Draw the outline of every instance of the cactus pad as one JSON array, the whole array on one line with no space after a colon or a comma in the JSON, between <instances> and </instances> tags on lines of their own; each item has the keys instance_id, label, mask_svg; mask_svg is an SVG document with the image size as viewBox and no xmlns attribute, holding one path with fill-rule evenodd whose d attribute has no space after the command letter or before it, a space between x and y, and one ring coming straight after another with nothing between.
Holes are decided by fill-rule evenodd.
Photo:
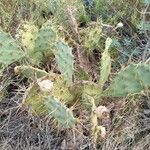
<instances>
[{"instance_id":1,"label":"cactus pad","mask_svg":"<svg viewBox=\"0 0 150 150\"><path fill-rule=\"evenodd\" d=\"M101 65L101 74L99 82L101 87L101 90L103 86L105 82L106 82L111 70L111 60L110 55L108 51L109 48L111 44L112 40L111 38L107 38L105 44L105 50L102 54Z\"/></svg>"},{"instance_id":2,"label":"cactus pad","mask_svg":"<svg viewBox=\"0 0 150 150\"><path fill-rule=\"evenodd\" d=\"M93 27L91 28L90 26L89 28L86 32L85 30L86 37L84 43L84 45L87 51L87 54L91 54L93 51L94 50L98 48L99 48L99 44L101 37L102 32L102 28L99 26L101 25Z\"/></svg>"},{"instance_id":3,"label":"cactus pad","mask_svg":"<svg viewBox=\"0 0 150 150\"><path fill-rule=\"evenodd\" d=\"M33 84L27 91L26 96L26 97L23 102L24 105L29 106L30 110L31 113L35 115L40 115L49 113L52 116L61 124L66 128L73 127L75 126L76 120L73 116L72 113L72 111L68 109L61 103L61 101L63 102L65 103L73 99L72 96L69 91L67 86L65 86L66 84L66 82L64 81L62 76L55 74L49 74L48 80L50 80L53 82L53 86L51 90L49 91L43 92L38 85L38 83ZM62 100L60 101L58 100ZM50 95L52 96L49 96Z\"/></svg>"},{"instance_id":4,"label":"cactus pad","mask_svg":"<svg viewBox=\"0 0 150 150\"><path fill-rule=\"evenodd\" d=\"M29 111L34 115L39 115L46 114L47 112L47 110L44 104L43 97L48 95L48 93L41 92L39 87L38 84L33 84L35 85L31 85L27 90L26 94L25 94L26 96L23 102L24 105L29 107L30 108Z\"/></svg>"},{"instance_id":5,"label":"cactus pad","mask_svg":"<svg viewBox=\"0 0 150 150\"><path fill-rule=\"evenodd\" d=\"M149 87L150 87L150 65L146 64L139 64L135 65L132 64L128 66L117 75L112 82L112 83L109 88L105 91L104 91L103 95L106 96L120 97L127 96L129 94L137 94L146 89Z\"/></svg>"},{"instance_id":6,"label":"cactus pad","mask_svg":"<svg viewBox=\"0 0 150 150\"><path fill-rule=\"evenodd\" d=\"M46 106L48 111L50 115L54 117L58 122L58 123L62 124L65 128L75 127L76 121L76 120L73 116L73 114L71 110L67 108L57 99L52 96L47 96L44 101L45 105Z\"/></svg>"},{"instance_id":7,"label":"cactus pad","mask_svg":"<svg viewBox=\"0 0 150 150\"><path fill-rule=\"evenodd\" d=\"M0 32L0 64L7 65L8 65L18 60L24 56L24 53L13 38L10 35L3 32Z\"/></svg>"},{"instance_id":8,"label":"cactus pad","mask_svg":"<svg viewBox=\"0 0 150 150\"><path fill-rule=\"evenodd\" d=\"M50 26L46 26L48 27L44 27L39 30L35 43L35 50L39 52L49 51L50 50L50 46L54 43L52 42L55 42L56 38L56 34L52 29Z\"/></svg>"},{"instance_id":9,"label":"cactus pad","mask_svg":"<svg viewBox=\"0 0 150 150\"><path fill-rule=\"evenodd\" d=\"M40 114L46 111L44 105L43 96L45 96L50 95L55 97L63 102L68 103L72 102L73 98L73 97L70 92L62 75L55 74L53 73L49 74L47 73L46 75L48 74L48 76L43 76L44 75L43 73L45 72L39 72L41 73L40 76L47 80L51 80L49 81L53 82L53 86L51 90L47 92L43 92L38 85L38 83L36 83L30 87L26 95L27 95L24 101L24 104L27 105L31 105L31 112L35 114ZM30 78L32 76L34 77L31 79L35 79L35 76L31 74ZM30 75L26 73L25 73L24 75ZM42 78L38 80L41 80L42 82L43 78Z\"/></svg>"},{"instance_id":10,"label":"cactus pad","mask_svg":"<svg viewBox=\"0 0 150 150\"><path fill-rule=\"evenodd\" d=\"M26 48L27 54L31 57L33 56L30 56L34 48L35 44L36 35L38 31L38 29L31 23L27 23L22 25L22 29L20 31L21 35L21 39L22 45Z\"/></svg>"},{"instance_id":11,"label":"cactus pad","mask_svg":"<svg viewBox=\"0 0 150 150\"><path fill-rule=\"evenodd\" d=\"M56 61L58 65L58 67L60 71L64 76L65 80L66 80L68 85L71 85L72 81L73 69L74 71L73 65L74 61L72 53L72 50L66 43L62 42L57 42L55 45L55 49L54 53L56 58Z\"/></svg>"},{"instance_id":12,"label":"cactus pad","mask_svg":"<svg viewBox=\"0 0 150 150\"><path fill-rule=\"evenodd\" d=\"M21 75L27 78L32 80L36 80L36 79L44 77L44 76L48 76L49 75L46 71L36 68L35 68L31 66L16 66L14 70L15 73L19 75Z\"/></svg>"},{"instance_id":13,"label":"cactus pad","mask_svg":"<svg viewBox=\"0 0 150 150\"><path fill-rule=\"evenodd\" d=\"M56 34L52 29L50 26L46 26L42 28L41 28L38 33L37 36L36 41L35 39L35 43L34 54L36 55L38 54L39 55L41 54L45 56L52 54L52 47L56 39Z\"/></svg>"}]
</instances>

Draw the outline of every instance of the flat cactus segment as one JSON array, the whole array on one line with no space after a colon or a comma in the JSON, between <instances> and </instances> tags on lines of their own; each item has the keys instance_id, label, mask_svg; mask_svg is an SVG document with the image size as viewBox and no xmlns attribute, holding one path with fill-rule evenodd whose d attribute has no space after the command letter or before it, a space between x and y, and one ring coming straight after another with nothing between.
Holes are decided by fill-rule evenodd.
<instances>
[{"instance_id":1,"label":"flat cactus segment","mask_svg":"<svg viewBox=\"0 0 150 150\"><path fill-rule=\"evenodd\" d=\"M46 114L48 111L47 107L45 107L44 101L44 97L50 95L58 99L63 102L68 104L68 103L72 102L73 98L73 97L70 92L67 86L66 87L66 83L63 78L62 75L60 75L52 73L45 77L45 76L44 72L39 72L41 73L39 77L43 77L44 74L44 78L41 78L37 80L37 82L36 82L28 88L25 99L24 98L23 104L27 106L30 106L31 113L35 114L36 115ZM43 87L48 88L46 87L50 87L51 88L47 90L43 90ZM33 73L33 77L35 78L31 79L36 81L37 78L36 79ZM45 81L50 81L48 82L43 82ZM30 70L29 68L28 72ZM28 73L27 75L29 75ZM32 77L32 74L31 75Z\"/></svg>"},{"instance_id":2,"label":"flat cactus segment","mask_svg":"<svg viewBox=\"0 0 150 150\"><path fill-rule=\"evenodd\" d=\"M52 50L57 36L56 35L55 31L53 31L53 29L49 26L43 26L38 32L36 35L36 38L34 40L34 48L29 54L33 64L36 64L41 62L42 60L47 58L53 54Z\"/></svg>"},{"instance_id":3,"label":"flat cactus segment","mask_svg":"<svg viewBox=\"0 0 150 150\"><path fill-rule=\"evenodd\" d=\"M28 88L30 89L27 89L26 96L23 102L23 105L27 106L31 109L29 109L30 113L32 113L34 115L40 115L48 113L44 103L43 101L43 97L48 95L47 93L41 92L39 86L36 84L32 85Z\"/></svg>"},{"instance_id":4,"label":"flat cactus segment","mask_svg":"<svg viewBox=\"0 0 150 150\"><path fill-rule=\"evenodd\" d=\"M52 81L54 84L53 90L50 92L50 96L51 95L64 102L68 104L70 104L72 101L74 97L71 93L69 88L68 87L64 78L62 75L55 74L51 75L50 73L49 79L52 80Z\"/></svg>"},{"instance_id":5,"label":"flat cactus segment","mask_svg":"<svg viewBox=\"0 0 150 150\"><path fill-rule=\"evenodd\" d=\"M20 75L27 78L32 80L34 81L38 81L38 79L42 81L43 79L47 79L52 81L54 84L53 90L49 93L59 99L68 103L71 101L72 101L73 97L70 92L68 86L66 85L66 81L65 81L63 76L61 75L60 75L53 73L47 73L46 71L36 68L35 68L31 66L16 66L14 70L15 74Z\"/></svg>"},{"instance_id":6,"label":"flat cactus segment","mask_svg":"<svg viewBox=\"0 0 150 150\"><path fill-rule=\"evenodd\" d=\"M101 90L103 86L105 82L106 82L109 75L111 71L111 60L110 55L108 51L109 48L112 42L112 39L111 38L107 38L105 44L105 49L103 53L102 52L101 67L100 71L101 69L101 74L100 78L99 83L101 87Z\"/></svg>"},{"instance_id":7,"label":"flat cactus segment","mask_svg":"<svg viewBox=\"0 0 150 150\"><path fill-rule=\"evenodd\" d=\"M137 73L140 79L142 85L146 86L144 87L149 87L150 85L150 64L148 65L149 64L145 65L147 64L143 65L139 65L138 68Z\"/></svg>"},{"instance_id":8,"label":"flat cactus segment","mask_svg":"<svg viewBox=\"0 0 150 150\"><path fill-rule=\"evenodd\" d=\"M49 75L46 71L36 68L35 68L31 66L16 66L14 70L16 74L21 75L22 75L27 78L32 80L36 80L36 79L44 77Z\"/></svg>"},{"instance_id":9,"label":"flat cactus segment","mask_svg":"<svg viewBox=\"0 0 150 150\"><path fill-rule=\"evenodd\" d=\"M52 29L50 26L46 26L46 27L41 28L38 33L37 36L36 40L35 41L35 52L46 52L51 51L51 45L53 45L56 39L56 34Z\"/></svg>"},{"instance_id":10,"label":"flat cactus segment","mask_svg":"<svg viewBox=\"0 0 150 150\"><path fill-rule=\"evenodd\" d=\"M85 35L84 46L87 52L87 54L88 54L90 55L94 50L99 48L100 41L102 33L102 27L100 25L96 26L98 25L93 25L95 26L91 28L90 26L86 31L85 29Z\"/></svg>"},{"instance_id":11,"label":"flat cactus segment","mask_svg":"<svg viewBox=\"0 0 150 150\"><path fill-rule=\"evenodd\" d=\"M71 85L72 83L72 77L74 70L73 66L74 62L74 59L72 54L72 50L66 43L62 42L58 42L55 44L55 48L56 48L54 52L56 59L56 61L58 65L58 67L60 71L64 76L65 80L67 81L68 85Z\"/></svg>"},{"instance_id":12,"label":"flat cactus segment","mask_svg":"<svg viewBox=\"0 0 150 150\"><path fill-rule=\"evenodd\" d=\"M8 65L18 60L24 56L25 56L24 52L21 49L16 42L9 34L2 32L0 32L0 64Z\"/></svg>"},{"instance_id":13,"label":"flat cactus segment","mask_svg":"<svg viewBox=\"0 0 150 150\"><path fill-rule=\"evenodd\" d=\"M150 87L150 65L146 64L140 64L134 65L136 64L131 64L123 70L116 76L112 82L112 83L109 88L105 91L104 91L102 95L105 96L109 96L120 97L127 96L129 94L137 94L146 89L149 87Z\"/></svg>"},{"instance_id":14,"label":"flat cactus segment","mask_svg":"<svg viewBox=\"0 0 150 150\"><path fill-rule=\"evenodd\" d=\"M22 25L22 29L20 31L21 35L21 39L22 45L26 48L27 54L31 57L33 57L29 55L32 53L33 49L34 49L36 36L38 32L38 30L32 23L28 22L28 23Z\"/></svg>"},{"instance_id":15,"label":"flat cactus segment","mask_svg":"<svg viewBox=\"0 0 150 150\"><path fill-rule=\"evenodd\" d=\"M48 111L50 115L54 117L58 122L59 123L65 127L66 128L70 128L75 127L76 121L76 120L73 116L73 114L71 110L67 108L57 99L51 96L47 96L44 101Z\"/></svg>"}]
</instances>

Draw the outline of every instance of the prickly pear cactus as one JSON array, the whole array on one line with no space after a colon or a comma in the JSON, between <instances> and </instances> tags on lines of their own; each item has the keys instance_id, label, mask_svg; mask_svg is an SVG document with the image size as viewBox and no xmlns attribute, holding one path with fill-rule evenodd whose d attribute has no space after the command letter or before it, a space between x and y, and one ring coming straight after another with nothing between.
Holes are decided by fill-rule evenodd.
<instances>
[{"instance_id":1,"label":"prickly pear cactus","mask_svg":"<svg viewBox=\"0 0 150 150\"><path fill-rule=\"evenodd\" d=\"M47 26L43 26L39 31L37 37L35 41L35 50L38 52L42 52L46 51L46 52L50 50L51 46L52 45L53 45L56 39L56 34L52 28L52 26L51 28L48 24Z\"/></svg>"},{"instance_id":2,"label":"prickly pear cactus","mask_svg":"<svg viewBox=\"0 0 150 150\"><path fill-rule=\"evenodd\" d=\"M40 87L38 82L30 86L25 95L27 95L26 96L23 102L24 105L29 107L30 108L29 110L32 114L37 115L41 115L49 113L52 116L61 124L65 127L67 128L72 127L74 127L76 120L73 116L71 110L68 109L60 102L67 103L73 99L72 95L71 95L69 90L67 86L66 87L66 83L60 75L52 74L51 74L45 79L51 81L51 83L53 83L51 88L49 91L45 91L41 90L41 87ZM47 84L42 86L46 86L47 88ZM48 84L50 83L48 82L47 82Z\"/></svg>"},{"instance_id":3,"label":"prickly pear cactus","mask_svg":"<svg viewBox=\"0 0 150 150\"><path fill-rule=\"evenodd\" d=\"M120 73L115 77L110 86L107 90L102 93L103 96L107 96L120 97L127 96L129 94L137 94L146 89L149 87L150 87L150 65L148 64L132 64L128 66L127 66L124 70L120 71Z\"/></svg>"},{"instance_id":4,"label":"prickly pear cactus","mask_svg":"<svg viewBox=\"0 0 150 150\"><path fill-rule=\"evenodd\" d=\"M38 30L35 26L30 23L23 25L22 30L20 30L20 31L22 38L21 37L22 44L25 48L26 52L30 59L32 63L37 65L38 64L44 59L45 59L51 55L52 53L52 48L55 42L56 38L56 34L55 32L50 25L43 25L43 26L38 32Z\"/></svg>"},{"instance_id":5,"label":"prickly pear cactus","mask_svg":"<svg viewBox=\"0 0 150 150\"><path fill-rule=\"evenodd\" d=\"M43 97L46 96L50 95L55 97L63 102L68 103L72 102L73 98L74 98L67 86L65 81L62 75L60 75L53 73L46 73L45 71L37 69L38 68L24 68L24 70L19 70L21 68L17 68L20 72L20 75L22 75L26 77L35 81L33 85L31 85L27 91L26 96L23 103L24 103L24 105L30 106L31 113L40 115L47 112L47 110L44 105L44 102ZM51 90L45 91L42 90L39 82L43 83L45 84L41 86L46 88L50 86L51 85L46 85L52 83L52 85ZM47 80L51 82L42 82L43 81Z\"/></svg>"},{"instance_id":6,"label":"prickly pear cactus","mask_svg":"<svg viewBox=\"0 0 150 150\"><path fill-rule=\"evenodd\" d=\"M22 26L21 30L20 28L21 40L23 47L25 47L26 50L28 55L30 56L28 57L32 57L31 54L33 51L35 45L35 41L38 31L38 30L33 24L28 22L28 23L22 25Z\"/></svg>"},{"instance_id":7,"label":"prickly pear cactus","mask_svg":"<svg viewBox=\"0 0 150 150\"><path fill-rule=\"evenodd\" d=\"M89 28L86 32L85 30L86 37L84 43L85 48L87 52L87 54L91 54L93 51L94 50L98 48L99 48L99 43L101 38L102 30L102 29L99 24L98 26L94 25L93 25L93 27L89 27Z\"/></svg>"},{"instance_id":8,"label":"prickly pear cactus","mask_svg":"<svg viewBox=\"0 0 150 150\"><path fill-rule=\"evenodd\" d=\"M59 100L52 96L47 96L47 98L46 96L44 100L45 106L46 106L48 111L50 115L54 117L58 122L59 123L65 127L66 128L75 127L76 121L76 120L73 116L73 115L72 111L64 106Z\"/></svg>"},{"instance_id":9,"label":"prickly pear cactus","mask_svg":"<svg viewBox=\"0 0 150 150\"><path fill-rule=\"evenodd\" d=\"M35 53L34 46L35 48L35 40L37 37L38 30L32 23L28 22L24 24L23 24L20 30L21 40L21 42L25 50L26 54L29 58L30 60L33 64L39 62L38 60L41 60L42 56L40 53Z\"/></svg>"},{"instance_id":10,"label":"prickly pear cactus","mask_svg":"<svg viewBox=\"0 0 150 150\"><path fill-rule=\"evenodd\" d=\"M22 65L24 66L16 66L14 69L15 74L21 75L25 77L34 81L38 79L49 75L46 71L36 68L35 68L31 66L26 66Z\"/></svg>"},{"instance_id":11,"label":"prickly pear cactus","mask_svg":"<svg viewBox=\"0 0 150 150\"><path fill-rule=\"evenodd\" d=\"M74 83L72 87L70 88L71 94L76 96L76 99L80 100L78 101L81 105L82 108L91 109L92 105L91 97L93 97L95 100L95 104L99 103L100 101L99 96L101 89L100 91L100 86L97 84L93 82L89 81L83 81L80 83Z\"/></svg>"},{"instance_id":12,"label":"prickly pear cactus","mask_svg":"<svg viewBox=\"0 0 150 150\"><path fill-rule=\"evenodd\" d=\"M39 31L37 35L37 38L35 40L35 45L33 55L41 57L42 58L37 58L40 59L36 61L39 61L41 59L42 61L43 57L45 58L51 55L52 53L52 49L56 39L56 34L53 30L48 24L47 26L43 26Z\"/></svg>"},{"instance_id":13,"label":"prickly pear cactus","mask_svg":"<svg viewBox=\"0 0 150 150\"><path fill-rule=\"evenodd\" d=\"M54 85L54 86L53 90L50 92L50 96L51 95L68 104L71 103L74 97L71 93L69 88L68 87L64 78L64 76L56 74L50 74L49 79L53 81Z\"/></svg>"},{"instance_id":14,"label":"prickly pear cactus","mask_svg":"<svg viewBox=\"0 0 150 150\"><path fill-rule=\"evenodd\" d=\"M25 96L26 94L26 96L23 101L22 103L24 103L22 104L29 107L29 112L30 112L34 115L39 115L46 114L47 112L47 110L44 103L43 98L43 97L48 95L48 93L41 92L39 87L38 84L34 84L30 86L27 90Z\"/></svg>"},{"instance_id":15,"label":"prickly pear cactus","mask_svg":"<svg viewBox=\"0 0 150 150\"><path fill-rule=\"evenodd\" d=\"M20 58L24 57L24 53L21 49L17 43L9 34L2 32L0 32L0 64L7 65L8 65L14 62L15 61L19 60Z\"/></svg>"},{"instance_id":16,"label":"prickly pear cactus","mask_svg":"<svg viewBox=\"0 0 150 150\"><path fill-rule=\"evenodd\" d=\"M56 61L58 65L58 67L60 71L64 76L65 80L66 80L68 85L71 85L72 83L72 76L74 71L72 70L74 70L73 65L74 61L72 53L72 50L66 43L62 42L58 42L55 44L55 48L54 52L56 59Z\"/></svg>"},{"instance_id":17,"label":"prickly pear cactus","mask_svg":"<svg viewBox=\"0 0 150 150\"><path fill-rule=\"evenodd\" d=\"M105 50L102 54L101 64L101 68L99 69L101 69L101 73L99 83L101 87L101 90L103 86L105 82L106 82L111 70L111 60L110 55L108 51L109 48L112 42L112 39L111 38L107 38L105 44Z\"/></svg>"}]
</instances>

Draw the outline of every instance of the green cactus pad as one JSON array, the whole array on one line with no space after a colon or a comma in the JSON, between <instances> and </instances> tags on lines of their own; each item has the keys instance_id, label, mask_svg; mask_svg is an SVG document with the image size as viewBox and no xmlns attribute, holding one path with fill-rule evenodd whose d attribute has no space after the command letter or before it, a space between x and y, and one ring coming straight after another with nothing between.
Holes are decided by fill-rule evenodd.
<instances>
[{"instance_id":1,"label":"green cactus pad","mask_svg":"<svg viewBox=\"0 0 150 150\"><path fill-rule=\"evenodd\" d=\"M39 115L46 114L47 112L47 108L45 106L43 99L43 97L48 95L48 93L41 92L38 85L36 84L32 85L31 85L27 91L25 95L26 95L26 97L23 102L23 105L27 106L31 109L28 110L34 115Z\"/></svg>"},{"instance_id":2,"label":"green cactus pad","mask_svg":"<svg viewBox=\"0 0 150 150\"><path fill-rule=\"evenodd\" d=\"M94 27L90 27L86 30L88 31L85 31L85 37L84 46L87 52L87 54L92 54L92 53L94 50L99 48L100 41L102 32L102 29L99 24L97 27L95 24Z\"/></svg>"},{"instance_id":3,"label":"green cactus pad","mask_svg":"<svg viewBox=\"0 0 150 150\"><path fill-rule=\"evenodd\" d=\"M57 74L51 73L52 74L48 74L48 76L44 79L51 80L49 81L53 82L53 86L51 90L46 92L41 91L40 88L37 83L36 83L30 87L26 95L27 95L24 101L25 106L26 105L30 105L31 107L31 112L34 114L42 114L44 112L48 112L45 109L44 105L43 96L45 96L50 95L55 97L65 103L69 103L72 102L73 98L73 97L70 92L67 86L66 87L66 82L64 81L63 76ZM45 74L41 73L40 76ZM27 75L29 75L28 73Z\"/></svg>"},{"instance_id":4,"label":"green cactus pad","mask_svg":"<svg viewBox=\"0 0 150 150\"><path fill-rule=\"evenodd\" d=\"M60 71L64 76L65 80L66 80L68 85L71 85L72 83L72 77L74 70L73 65L74 61L72 53L72 50L66 43L62 42L57 42L55 45L55 49L54 53L56 58L56 61L58 65L58 67Z\"/></svg>"},{"instance_id":5,"label":"green cactus pad","mask_svg":"<svg viewBox=\"0 0 150 150\"><path fill-rule=\"evenodd\" d=\"M72 111L64 106L59 100L52 96L47 96L44 101L45 105L46 106L48 111L50 115L54 117L58 122L59 123L65 127L66 128L75 127L76 121L76 120L73 116L73 115Z\"/></svg>"},{"instance_id":6,"label":"green cactus pad","mask_svg":"<svg viewBox=\"0 0 150 150\"><path fill-rule=\"evenodd\" d=\"M46 26L42 28L41 28L38 33L37 36L36 40L35 41L35 53L52 53L52 47L56 39L56 34L52 29L50 26Z\"/></svg>"},{"instance_id":7,"label":"green cactus pad","mask_svg":"<svg viewBox=\"0 0 150 150\"><path fill-rule=\"evenodd\" d=\"M16 66L14 70L16 74L22 75L23 76L27 78L33 80L37 80L35 79L41 78L45 76L46 76L50 75L45 71L37 68L35 68L31 66Z\"/></svg>"},{"instance_id":8,"label":"green cactus pad","mask_svg":"<svg viewBox=\"0 0 150 150\"><path fill-rule=\"evenodd\" d=\"M56 34L53 30L49 25L45 26L44 26L37 32L36 28L33 27L35 26L28 26L30 25L26 26L28 32L22 32L22 42L24 46L25 46L27 50L27 55L28 53L30 60L31 58L32 63L37 65L38 64L43 60L47 58L52 55L52 48L55 42L56 38Z\"/></svg>"},{"instance_id":9,"label":"green cactus pad","mask_svg":"<svg viewBox=\"0 0 150 150\"><path fill-rule=\"evenodd\" d=\"M109 88L105 91L103 92L103 96L123 97L128 95L129 94L137 94L149 87L150 87L150 65L146 64L140 64L134 65L136 64L132 64L128 66L117 75L112 82L112 83Z\"/></svg>"},{"instance_id":10,"label":"green cactus pad","mask_svg":"<svg viewBox=\"0 0 150 150\"><path fill-rule=\"evenodd\" d=\"M24 53L13 38L8 34L3 32L0 32L0 64L7 65L8 65L18 60L24 56Z\"/></svg>"},{"instance_id":11,"label":"green cactus pad","mask_svg":"<svg viewBox=\"0 0 150 150\"><path fill-rule=\"evenodd\" d=\"M21 36L21 40L22 44L26 49L28 55L32 58L31 54L33 51L35 45L35 41L38 31L38 30L33 24L28 22L28 23L22 25L22 29L20 30Z\"/></svg>"},{"instance_id":12,"label":"green cactus pad","mask_svg":"<svg viewBox=\"0 0 150 150\"><path fill-rule=\"evenodd\" d=\"M51 95L68 104L71 103L74 97L70 92L70 88L69 90L67 83L66 85L66 82L64 78L64 76L56 74L51 74L50 73L49 78L54 84L54 87L52 91L50 92L50 96Z\"/></svg>"},{"instance_id":13,"label":"green cactus pad","mask_svg":"<svg viewBox=\"0 0 150 150\"><path fill-rule=\"evenodd\" d=\"M62 103L63 102L65 103L72 99L72 96L69 91L67 87L65 87L65 83L60 75L52 74L50 74L49 79L50 80L51 78L51 80L54 84L51 90L52 91L47 91L45 92L41 91L41 90L37 83L33 84L27 91L25 95L26 95L26 97L23 102L24 105L29 107L30 112L34 115L41 115L49 113L52 116L61 124L66 128L73 127L75 126L76 120L73 116L72 111L66 108ZM61 101L61 102L58 100L59 98ZM49 96L50 95L52 96Z\"/></svg>"},{"instance_id":14,"label":"green cactus pad","mask_svg":"<svg viewBox=\"0 0 150 150\"><path fill-rule=\"evenodd\" d=\"M100 78L99 83L101 87L101 90L103 86L105 82L106 82L109 75L111 71L111 60L110 55L108 51L109 48L112 42L112 39L111 38L107 38L105 44L105 50L102 54L101 62L101 66L100 71L101 69L101 74Z\"/></svg>"}]
</instances>

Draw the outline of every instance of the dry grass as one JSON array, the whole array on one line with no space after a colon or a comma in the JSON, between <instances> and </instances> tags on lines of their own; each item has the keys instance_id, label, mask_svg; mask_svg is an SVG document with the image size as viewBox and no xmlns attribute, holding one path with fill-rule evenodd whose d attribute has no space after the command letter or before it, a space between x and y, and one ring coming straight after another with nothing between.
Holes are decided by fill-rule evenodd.
<instances>
[{"instance_id":1,"label":"dry grass","mask_svg":"<svg viewBox=\"0 0 150 150\"><path fill-rule=\"evenodd\" d=\"M148 97L142 97L140 101L136 103L136 107L130 111L130 113L125 112L119 114L114 118L110 127L110 131L108 134L106 139L101 141L100 144L96 145L91 142L89 131L89 121L88 112L82 113L83 116L82 119L83 120L82 125L77 125L76 129L72 129L68 130L61 128L62 127L57 128L52 119L45 116L34 116L29 113L28 109L21 106L22 96L21 92L13 93L10 92L11 97L7 98L0 102L0 146L0 150L61 150L97 150L95 149L106 150L149 150L150 146L149 142L150 140L150 105Z\"/></svg>"},{"instance_id":2,"label":"dry grass","mask_svg":"<svg viewBox=\"0 0 150 150\"><path fill-rule=\"evenodd\" d=\"M106 140L102 145L101 149L104 150L149 150L150 146L149 142L150 140L150 112L149 114L145 114L146 111L149 111L150 106L149 103L148 105L149 101L145 99L146 100L139 105L144 105L144 107L133 109L135 110L131 111L130 115L126 116L122 116L121 122L122 126L115 124L114 123L114 127L110 134L108 136Z\"/></svg>"}]
</instances>

